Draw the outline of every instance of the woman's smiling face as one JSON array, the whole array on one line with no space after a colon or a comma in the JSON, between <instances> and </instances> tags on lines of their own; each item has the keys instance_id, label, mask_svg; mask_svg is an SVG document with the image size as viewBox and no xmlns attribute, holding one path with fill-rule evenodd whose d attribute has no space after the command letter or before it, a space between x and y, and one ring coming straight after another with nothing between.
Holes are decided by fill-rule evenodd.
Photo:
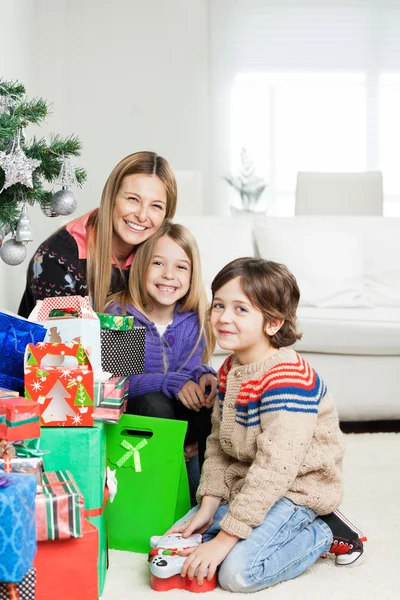
<instances>
[{"instance_id":1,"label":"woman's smiling face","mask_svg":"<svg viewBox=\"0 0 400 600\"><path fill-rule=\"evenodd\" d=\"M131 253L133 248L152 236L160 227L165 217L167 205L167 197L165 185L157 175L137 174L124 176L115 199L113 214L113 253L117 259L124 259Z\"/></svg>"}]
</instances>

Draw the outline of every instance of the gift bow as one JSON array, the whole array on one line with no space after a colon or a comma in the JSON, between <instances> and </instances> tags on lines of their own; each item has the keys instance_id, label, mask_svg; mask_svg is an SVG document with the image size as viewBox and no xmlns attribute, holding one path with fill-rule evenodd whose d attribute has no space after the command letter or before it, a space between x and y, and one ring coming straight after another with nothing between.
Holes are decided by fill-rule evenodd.
<instances>
[{"instance_id":1,"label":"gift bow","mask_svg":"<svg viewBox=\"0 0 400 600\"><path fill-rule=\"evenodd\" d=\"M148 443L146 439L142 439L135 447L126 440L121 441L121 446L128 451L120 458L116 464L119 468L123 466L128 459L133 455L133 464L136 472L140 472L142 471L139 451L145 447Z\"/></svg>"}]
</instances>

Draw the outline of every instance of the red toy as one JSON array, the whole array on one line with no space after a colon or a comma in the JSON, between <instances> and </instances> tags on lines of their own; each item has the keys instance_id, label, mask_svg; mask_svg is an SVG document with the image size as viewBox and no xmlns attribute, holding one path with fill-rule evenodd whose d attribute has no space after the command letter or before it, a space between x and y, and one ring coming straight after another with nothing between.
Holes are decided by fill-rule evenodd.
<instances>
[{"instance_id":1,"label":"red toy","mask_svg":"<svg viewBox=\"0 0 400 600\"><path fill-rule=\"evenodd\" d=\"M202 536L199 534L194 534L185 539L181 534L171 534L163 536L153 536L150 543L153 548L149 553L148 560L150 564L151 580L151 587L156 591L167 591L171 589L184 589L191 592L202 593L215 590L218 576L214 575L210 582L206 578L201 586L197 583L197 579L190 580L188 577L181 577L180 573L186 558L185 556L180 556L179 552L185 548L196 546L202 542Z\"/></svg>"}]
</instances>

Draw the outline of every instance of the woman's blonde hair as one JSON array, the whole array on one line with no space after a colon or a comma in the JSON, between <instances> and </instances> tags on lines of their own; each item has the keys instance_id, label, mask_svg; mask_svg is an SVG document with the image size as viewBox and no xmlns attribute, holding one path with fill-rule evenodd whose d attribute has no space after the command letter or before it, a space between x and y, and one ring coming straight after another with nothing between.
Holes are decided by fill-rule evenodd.
<instances>
[{"instance_id":1,"label":"woman's blonde hair","mask_svg":"<svg viewBox=\"0 0 400 600\"><path fill-rule=\"evenodd\" d=\"M153 152L145 151L131 154L120 161L115 167L107 179L103 191L99 209L93 212L88 222L87 235L88 244L87 261L87 274L88 292L92 299L95 312L104 312L106 303L110 290L112 266L113 213L117 193L125 176L137 174L156 175L165 185L167 201L165 218L170 219L175 215L177 199L177 186L175 176L168 162L162 157ZM124 276L121 269L119 284L121 288L126 287Z\"/></svg>"},{"instance_id":2,"label":"woman's blonde hair","mask_svg":"<svg viewBox=\"0 0 400 600\"><path fill-rule=\"evenodd\" d=\"M156 242L162 237L167 236L181 247L187 256L191 264L191 275L188 293L179 301L178 312L196 311L198 315L200 324L199 338L187 359L188 361L204 336L206 346L203 356L203 362L207 363L213 350L214 344L207 313L207 299L202 275L200 254L196 240L185 226L166 220L155 234L139 246L136 252L130 270L128 290L110 297L109 303L117 302L121 304L126 313L126 305L131 304L142 313L146 314L152 307L152 300L148 293L146 286L146 275L153 259Z\"/></svg>"}]
</instances>

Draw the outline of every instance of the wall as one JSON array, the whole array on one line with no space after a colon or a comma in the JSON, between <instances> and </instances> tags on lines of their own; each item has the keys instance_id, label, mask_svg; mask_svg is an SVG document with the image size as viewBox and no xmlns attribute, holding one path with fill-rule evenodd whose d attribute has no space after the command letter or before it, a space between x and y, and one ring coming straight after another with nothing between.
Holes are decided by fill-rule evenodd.
<instances>
[{"instance_id":1,"label":"wall","mask_svg":"<svg viewBox=\"0 0 400 600\"><path fill-rule=\"evenodd\" d=\"M31 65L29 58L32 46L32 25L34 10L34 4L29 0L18 0L18 2L11 2L7 0L0 0L1 27L0 44L0 79L7 81L17 79L29 86L32 80ZM0 307L9 307L8 297L11 289L19 289L19 274L3 263L0 258Z\"/></svg>"},{"instance_id":2,"label":"wall","mask_svg":"<svg viewBox=\"0 0 400 600\"><path fill-rule=\"evenodd\" d=\"M8 77L21 79L27 85L29 96L41 96L52 103L52 112L42 130L32 128L32 135L47 135L52 132L78 135L83 143L83 155L74 162L88 170L88 180L82 189L77 190L78 204L77 216L98 205L105 180L116 163L127 154L144 149L154 150L166 157L176 171L187 170L201 172L203 198L209 198L208 147L208 22L209 0L113 0L37 0L32 2L17 0L8 9L8 40L0 39L2 53L17 45L20 57L15 56L7 69ZM17 267L0 266L2 279L12 276L13 289L0 299L0 304L16 312L23 289L27 262ZM29 210L35 241L28 246L30 257L40 242L68 219L47 219L38 208ZM213 212L209 201L201 207L195 206L187 196L180 206L180 213Z\"/></svg>"}]
</instances>

